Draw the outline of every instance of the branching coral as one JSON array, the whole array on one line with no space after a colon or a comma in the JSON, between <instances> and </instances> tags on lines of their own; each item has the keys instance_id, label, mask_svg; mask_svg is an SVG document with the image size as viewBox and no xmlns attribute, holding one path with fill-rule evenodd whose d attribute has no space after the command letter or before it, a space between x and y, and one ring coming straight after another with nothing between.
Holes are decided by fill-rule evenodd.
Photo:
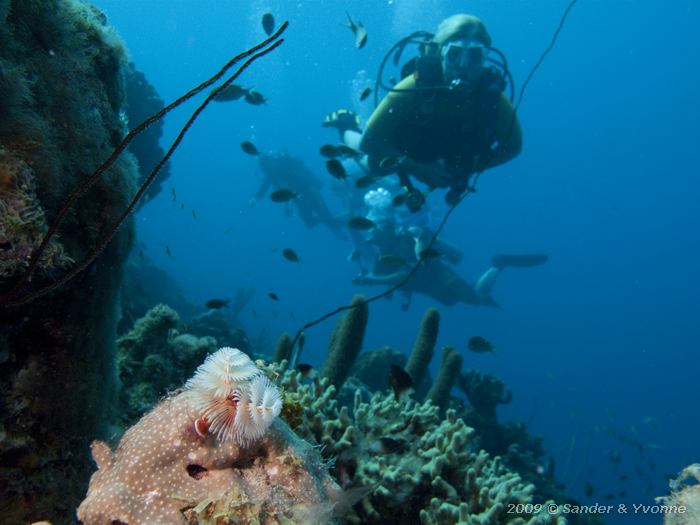
<instances>
[{"instance_id":1,"label":"branching coral","mask_svg":"<svg viewBox=\"0 0 700 525\"><path fill-rule=\"evenodd\" d=\"M493 459L484 451L474 449L471 429L451 410L447 410L445 419L440 418L438 407L429 402L398 401L389 393L377 393L366 403L357 390L353 408L339 407L335 398L335 389L326 378L316 379L310 383L302 383L300 374L288 370L282 375L281 384L294 410L295 431L305 438L323 446L323 454L335 460L335 473L342 485L348 487L362 486L375 488L346 519L352 524L415 525L517 524L534 523L563 524L564 520L555 516L543 515L532 521L530 516L507 513L508 503L527 503L533 500L534 486L523 482L519 476L506 468L498 457Z\"/></svg>"}]
</instances>

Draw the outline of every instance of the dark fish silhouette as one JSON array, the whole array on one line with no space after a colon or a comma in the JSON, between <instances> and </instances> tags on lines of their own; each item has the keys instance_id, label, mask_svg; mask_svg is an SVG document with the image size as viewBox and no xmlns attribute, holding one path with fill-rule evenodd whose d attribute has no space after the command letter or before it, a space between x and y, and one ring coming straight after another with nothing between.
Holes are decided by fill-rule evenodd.
<instances>
[{"instance_id":1,"label":"dark fish silhouette","mask_svg":"<svg viewBox=\"0 0 700 525\"><path fill-rule=\"evenodd\" d=\"M245 141L240 144L242 150L247 154L252 156L256 156L259 155L259 151L253 143L249 141Z\"/></svg>"},{"instance_id":2,"label":"dark fish silhouette","mask_svg":"<svg viewBox=\"0 0 700 525\"><path fill-rule=\"evenodd\" d=\"M336 158L326 160L326 168L329 173L335 178L341 180L345 180L347 177L347 173L344 167L341 162Z\"/></svg>"},{"instance_id":3,"label":"dark fish silhouette","mask_svg":"<svg viewBox=\"0 0 700 525\"><path fill-rule=\"evenodd\" d=\"M375 182L376 178L372 175L364 175L356 180L355 182L355 186L359 189L365 189L372 185Z\"/></svg>"},{"instance_id":4,"label":"dark fish silhouette","mask_svg":"<svg viewBox=\"0 0 700 525\"><path fill-rule=\"evenodd\" d=\"M338 148L336 146L329 144L324 144L319 149L320 154L325 157L330 159L339 156Z\"/></svg>"},{"instance_id":5,"label":"dark fish silhouette","mask_svg":"<svg viewBox=\"0 0 700 525\"><path fill-rule=\"evenodd\" d=\"M283 249L282 253L285 259L292 262L299 262L300 260L298 256L294 250L290 248L287 248Z\"/></svg>"},{"instance_id":6,"label":"dark fish silhouette","mask_svg":"<svg viewBox=\"0 0 700 525\"><path fill-rule=\"evenodd\" d=\"M296 197L297 193L287 189L278 189L270 194L270 199L274 202L286 202Z\"/></svg>"},{"instance_id":7,"label":"dark fish silhouette","mask_svg":"<svg viewBox=\"0 0 700 525\"><path fill-rule=\"evenodd\" d=\"M238 100L246 95L249 91L249 89L239 85L235 84L231 84L213 98L215 101L220 102L233 101Z\"/></svg>"},{"instance_id":8,"label":"dark fish silhouette","mask_svg":"<svg viewBox=\"0 0 700 525\"><path fill-rule=\"evenodd\" d=\"M259 105L266 104L266 100L264 96L260 93L252 89L245 93L244 100L248 103L252 105L258 106Z\"/></svg>"},{"instance_id":9,"label":"dark fish silhouette","mask_svg":"<svg viewBox=\"0 0 700 525\"><path fill-rule=\"evenodd\" d=\"M397 365L391 365L389 375L389 384L394 393L396 400L400 400L402 396L406 395L412 391L413 391L413 382L411 377L404 369Z\"/></svg>"},{"instance_id":10,"label":"dark fish silhouette","mask_svg":"<svg viewBox=\"0 0 700 525\"><path fill-rule=\"evenodd\" d=\"M358 230L368 230L376 227L376 224L371 220L361 216L357 216L350 219L347 224L350 228Z\"/></svg>"},{"instance_id":11,"label":"dark fish silhouette","mask_svg":"<svg viewBox=\"0 0 700 525\"><path fill-rule=\"evenodd\" d=\"M315 370L312 365L303 363L297 365L297 369L301 374L302 380L309 379L313 379L317 375Z\"/></svg>"},{"instance_id":12,"label":"dark fish silhouette","mask_svg":"<svg viewBox=\"0 0 700 525\"><path fill-rule=\"evenodd\" d=\"M372 443L369 448L369 452L376 454L389 454L401 452L405 449L406 443L404 440L399 440L389 437L381 437Z\"/></svg>"},{"instance_id":13,"label":"dark fish silhouette","mask_svg":"<svg viewBox=\"0 0 700 525\"><path fill-rule=\"evenodd\" d=\"M210 309L219 309L228 305L230 301L231 300L218 299L214 298L216 299L211 299L206 302L205 306Z\"/></svg>"},{"instance_id":14,"label":"dark fish silhouette","mask_svg":"<svg viewBox=\"0 0 700 525\"><path fill-rule=\"evenodd\" d=\"M363 101L369 97L369 96L372 92L372 88L366 87L361 93L359 99L361 101Z\"/></svg>"},{"instance_id":15,"label":"dark fish silhouette","mask_svg":"<svg viewBox=\"0 0 700 525\"><path fill-rule=\"evenodd\" d=\"M355 36L355 44L357 49L361 49L366 44L368 36L367 30L363 26L362 22L355 23L352 19L346 10L346 13L349 23L345 26L350 28L353 32Z\"/></svg>"},{"instance_id":16,"label":"dark fish silhouette","mask_svg":"<svg viewBox=\"0 0 700 525\"><path fill-rule=\"evenodd\" d=\"M350 158L358 157L362 153L344 144L340 144L336 146L338 155Z\"/></svg>"},{"instance_id":17,"label":"dark fish silhouette","mask_svg":"<svg viewBox=\"0 0 700 525\"><path fill-rule=\"evenodd\" d=\"M274 30L275 24L274 18L272 14L268 12L263 15L261 20L263 29L268 36L272 34Z\"/></svg>"},{"instance_id":18,"label":"dark fish silhouette","mask_svg":"<svg viewBox=\"0 0 700 525\"><path fill-rule=\"evenodd\" d=\"M167 244L165 247L166 254L170 257L172 257L172 254L169 246Z\"/></svg>"},{"instance_id":19,"label":"dark fish silhouette","mask_svg":"<svg viewBox=\"0 0 700 525\"><path fill-rule=\"evenodd\" d=\"M468 349L473 352L478 353L492 353L495 349L491 342L484 338L479 336L476 336L469 339L468 344Z\"/></svg>"},{"instance_id":20,"label":"dark fish silhouette","mask_svg":"<svg viewBox=\"0 0 700 525\"><path fill-rule=\"evenodd\" d=\"M268 295L268 297L275 301L279 301L279 297L273 292L269 292Z\"/></svg>"},{"instance_id":21,"label":"dark fish silhouette","mask_svg":"<svg viewBox=\"0 0 700 525\"><path fill-rule=\"evenodd\" d=\"M392 201L392 205L396 207L403 205L406 202L407 198L407 194L405 193L401 193L393 198Z\"/></svg>"}]
</instances>

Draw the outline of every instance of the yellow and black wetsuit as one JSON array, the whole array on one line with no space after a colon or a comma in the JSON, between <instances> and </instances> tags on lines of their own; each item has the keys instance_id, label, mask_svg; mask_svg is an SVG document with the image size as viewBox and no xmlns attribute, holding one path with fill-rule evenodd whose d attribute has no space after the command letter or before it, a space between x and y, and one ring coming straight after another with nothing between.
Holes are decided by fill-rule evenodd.
<instances>
[{"instance_id":1,"label":"yellow and black wetsuit","mask_svg":"<svg viewBox=\"0 0 700 525\"><path fill-rule=\"evenodd\" d=\"M485 96L479 89L469 92L460 88L452 89L416 90L416 77L410 74L395 86L396 91L389 92L370 117L365 130L365 136L400 155L405 155L419 163L431 163L442 159L446 170L458 179L465 180L476 171L504 163L516 156L520 152L522 137L517 117L513 120L514 109L507 97L501 91ZM489 149L496 141L498 145L491 154Z\"/></svg>"}]
</instances>

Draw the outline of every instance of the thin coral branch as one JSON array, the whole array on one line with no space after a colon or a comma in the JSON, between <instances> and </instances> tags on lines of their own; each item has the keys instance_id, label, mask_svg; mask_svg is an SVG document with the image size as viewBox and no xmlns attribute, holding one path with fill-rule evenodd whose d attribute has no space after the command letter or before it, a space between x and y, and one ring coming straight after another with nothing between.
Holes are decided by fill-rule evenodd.
<instances>
[{"instance_id":1,"label":"thin coral branch","mask_svg":"<svg viewBox=\"0 0 700 525\"><path fill-rule=\"evenodd\" d=\"M80 182L67 198L41 243L32 253L27 269L10 290L0 296L0 305L13 306L25 304L58 288L86 269L104 250L111 241L121 225L130 214L162 167L167 162L179 145L191 126L211 101L245 71L253 62L272 51L284 42L284 39L275 40L288 28L288 22L284 22L276 32L265 40L233 58L215 75L158 112L130 131L105 162L98 167L93 174ZM19 297L19 293L29 280L49 242L55 234L63 220L78 198L85 193L114 162L134 138L152 124L162 118L169 112L216 82L235 64L246 57L250 57L239 67L237 71L218 87L212 91L193 113L185 124L167 152L145 180L130 203L111 228L109 234L74 268L60 279L38 290Z\"/></svg>"}]
</instances>

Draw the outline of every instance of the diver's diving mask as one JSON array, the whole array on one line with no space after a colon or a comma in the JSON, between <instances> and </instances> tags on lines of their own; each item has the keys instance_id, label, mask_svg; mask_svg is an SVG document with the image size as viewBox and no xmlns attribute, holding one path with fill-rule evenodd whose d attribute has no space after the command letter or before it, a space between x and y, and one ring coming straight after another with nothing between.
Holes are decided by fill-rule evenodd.
<instances>
[{"instance_id":1,"label":"diver's diving mask","mask_svg":"<svg viewBox=\"0 0 700 525\"><path fill-rule=\"evenodd\" d=\"M467 80L473 80L479 76L484 65L489 49L481 41L474 39L460 39L450 41L443 46L441 50L441 58L446 79L451 81L456 79Z\"/></svg>"}]
</instances>

